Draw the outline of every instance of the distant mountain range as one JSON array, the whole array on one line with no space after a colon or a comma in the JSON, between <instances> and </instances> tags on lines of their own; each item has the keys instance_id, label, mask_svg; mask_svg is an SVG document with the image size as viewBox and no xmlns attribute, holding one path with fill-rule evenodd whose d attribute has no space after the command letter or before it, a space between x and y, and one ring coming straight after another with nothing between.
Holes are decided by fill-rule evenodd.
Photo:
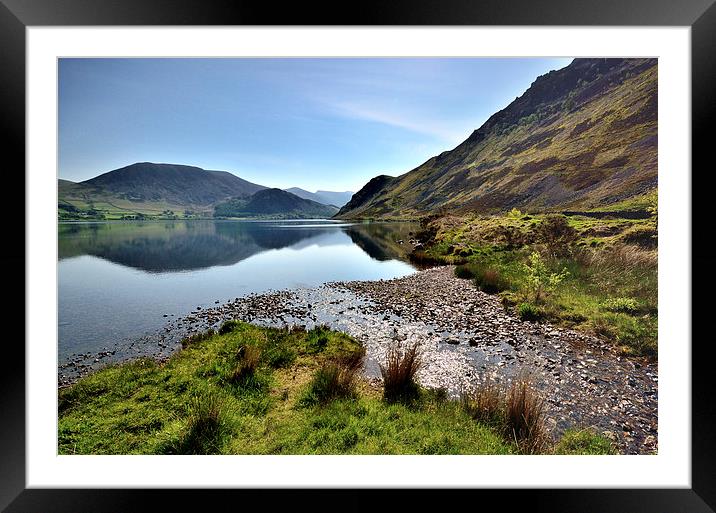
<instances>
[{"instance_id":1,"label":"distant mountain range","mask_svg":"<svg viewBox=\"0 0 716 513\"><path fill-rule=\"evenodd\" d=\"M58 179L58 212L60 219L85 218L100 218L115 219L153 217L211 217L220 203L225 210L230 201L233 206L241 204L246 215L288 217L300 215L321 217L332 216L345 202L329 208L331 195L342 197L347 193L323 192L318 206L308 203L299 203L273 192L256 197L254 202L248 201L258 192L270 190L265 186L249 182L229 172L208 170L193 166L143 162L116 169L79 183ZM278 208L272 210L267 204L269 198L277 201ZM297 199L303 199L288 192L284 194ZM280 209L284 207L289 209L284 212Z\"/></svg>"},{"instance_id":2,"label":"distant mountain range","mask_svg":"<svg viewBox=\"0 0 716 513\"><path fill-rule=\"evenodd\" d=\"M354 193L350 191L340 192L325 191L319 190L314 193L296 187L292 187L284 190L303 198L327 205L333 205L337 207L341 207L346 204L350 200Z\"/></svg>"},{"instance_id":3,"label":"distant mountain range","mask_svg":"<svg viewBox=\"0 0 716 513\"><path fill-rule=\"evenodd\" d=\"M657 59L576 59L565 68L538 77L527 91L502 110L493 115L457 147L432 158L411 171L397 177L383 175L373 178L342 207L337 218L412 218L438 211L488 213L518 208L530 211L581 210L603 206L651 191L657 187Z\"/></svg>"}]
</instances>

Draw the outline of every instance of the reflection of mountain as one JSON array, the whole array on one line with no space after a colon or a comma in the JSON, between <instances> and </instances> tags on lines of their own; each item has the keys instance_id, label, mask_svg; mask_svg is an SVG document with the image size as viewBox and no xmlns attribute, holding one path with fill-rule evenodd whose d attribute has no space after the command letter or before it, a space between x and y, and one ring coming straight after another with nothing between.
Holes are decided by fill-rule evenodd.
<instances>
[{"instance_id":1,"label":"reflection of mountain","mask_svg":"<svg viewBox=\"0 0 716 513\"><path fill-rule=\"evenodd\" d=\"M59 252L59 259L85 254L96 256L119 264L150 272L173 272L197 269L220 265L230 265L253 255L265 249L256 243L246 230L238 229L229 236L219 233L214 223L192 222L176 222L174 223L111 223L80 225L60 225Z\"/></svg>"},{"instance_id":2,"label":"reflection of mountain","mask_svg":"<svg viewBox=\"0 0 716 513\"><path fill-rule=\"evenodd\" d=\"M373 259L383 261L395 259L406 260L412 246L407 243L417 229L418 225L411 223L371 223L369 224L356 224L347 228L346 232L354 243L367 253ZM402 239L403 244L399 243Z\"/></svg>"},{"instance_id":3,"label":"reflection of mountain","mask_svg":"<svg viewBox=\"0 0 716 513\"><path fill-rule=\"evenodd\" d=\"M258 245L261 249L279 249L297 244L302 240L324 235L328 232L336 233L340 231L329 224L314 228L296 228L264 223L217 223L217 231L225 234L224 230L231 232L235 231L237 225L244 225L249 228L246 233L251 237L253 242Z\"/></svg>"},{"instance_id":4,"label":"reflection of mountain","mask_svg":"<svg viewBox=\"0 0 716 513\"><path fill-rule=\"evenodd\" d=\"M266 223L206 221L173 221L175 222L59 224L59 259L88 254L126 266L153 273L185 271L223 265L231 265L263 251L288 247L300 248L312 245L350 244L351 240L364 250L373 258L380 260L399 258L399 246L394 241L400 238L407 239L407 230L404 236L401 229L393 233L385 225L372 227L368 225L341 227L330 224L311 226L294 226L277 223Z\"/></svg>"}]
</instances>

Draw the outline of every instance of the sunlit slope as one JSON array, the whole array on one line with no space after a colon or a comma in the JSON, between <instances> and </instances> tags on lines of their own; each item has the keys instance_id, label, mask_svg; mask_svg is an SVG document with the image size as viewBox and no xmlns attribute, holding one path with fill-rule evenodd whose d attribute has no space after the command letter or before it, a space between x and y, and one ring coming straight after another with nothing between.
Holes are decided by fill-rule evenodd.
<instances>
[{"instance_id":1,"label":"sunlit slope","mask_svg":"<svg viewBox=\"0 0 716 513\"><path fill-rule=\"evenodd\" d=\"M504 109L495 114L459 146L430 159L412 171L395 178L380 176L373 179L342 208L337 217L350 218L389 218L410 217L441 210L490 212L518 208L537 211L587 209L618 202L657 188L657 59L575 59L568 67L538 77L528 90Z\"/></svg>"}]
</instances>

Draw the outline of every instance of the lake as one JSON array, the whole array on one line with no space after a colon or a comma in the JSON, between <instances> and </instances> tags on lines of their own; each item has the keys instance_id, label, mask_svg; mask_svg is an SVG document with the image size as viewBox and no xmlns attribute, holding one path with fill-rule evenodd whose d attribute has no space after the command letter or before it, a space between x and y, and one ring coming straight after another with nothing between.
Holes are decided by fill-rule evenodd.
<instances>
[{"instance_id":1,"label":"lake","mask_svg":"<svg viewBox=\"0 0 716 513\"><path fill-rule=\"evenodd\" d=\"M99 351L120 346L135 338L156 332L164 326L167 320L188 314L197 307L207 307L252 293L289 288L312 287L331 281L371 280L400 277L416 272L406 256L411 246L406 242L419 227L414 223L349 223L324 220L250 221L191 220L174 221L58 223L58 300L59 330L58 363L62 364L76 354Z\"/></svg>"}]
</instances>

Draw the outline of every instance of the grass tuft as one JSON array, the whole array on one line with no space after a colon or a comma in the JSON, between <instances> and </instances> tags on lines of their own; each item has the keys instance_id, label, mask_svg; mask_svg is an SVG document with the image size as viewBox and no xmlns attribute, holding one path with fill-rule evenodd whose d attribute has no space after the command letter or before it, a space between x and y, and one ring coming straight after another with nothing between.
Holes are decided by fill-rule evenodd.
<instances>
[{"instance_id":1,"label":"grass tuft","mask_svg":"<svg viewBox=\"0 0 716 513\"><path fill-rule=\"evenodd\" d=\"M545 417L544 399L538 395L525 379L516 379L512 384L507 395L506 410L506 419L508 432L519 446L521 452L527 454L538 454L544 452L549 444L549 438L544 421Z\"/></svg>"},{"instance_id":2,"label":"grass tuft","mask_svg":"<svg viewBox=\"0 0 716 513\"><path fill-rule=\"evenodd\" d=\"M477 287L484 292L492 294L498 293L509 289L510 285L509 281L503 277L499 270L494 268L483 268L475 272L474 282Z\"/></svg>"},{"instance_id":3,"label":"grass tuft","mask_svg":"<svg viewBox=\"0 0 716 513\"><path fill-rule=\"evenodd\" d=\"M359 374L362 368L366 350L364 346L360 346L355 350L337 354L328 359L315 371L307 389L299 401L299 405L306 406L317 404L324 405L336 399L357 398L357 383Z\"/></svg>"},{"instance_id":4,"label":"grass tuft","mask_svg":"<svg viewBox=\"0 0 716 513\"><path fill-rule=\"evenodd\" d=\"M240 385L246 384L250 379L254 377L259 366L261 355L261 349L253 345L244 345L239 347L237 354L237 362L236 366L229 376L228 381L233 384Z\"/></svg>"},{"instance_id":5,"label":"grass tuft","mask_svg":"<svg viewBox=\"0 0 716 513\"><path fill-rule=\"evenodd\" d=\"M461 396L462 405L465 410L472 418L478 422L494 426L504 426L505 422L504 407L504 393L497 384L491 380L487 380L479 386L469 393L463 392Z\"/></svg>"},{"instance_id":6,"label":"grass tuft","mask_svg":"<svg viewBox=\"0 0 716 513\"><path fill-rule=\"evenodd\" d=\"M401 402L406 403L411 403L419 398L420 388L416 381L416 375L421 365L421 357L418 343L409 346L402 352L397 344L390 347L387 353L385 365L379 365L384 385L383 397L389 403Z\"/></svg>"},{"instance_id":7,"label":"grass tuft","mask_svg":"<svg viewBox=\"0 0 716 513\"><path fill-rule=\"evenodd\" d=\"M217 393L205 393L193 397L189 407L186 429L176 444L168 448L167 453L184 454L218 454L222 452L222 447L231 430L225 411L224 400Z\"/></svg>"},{"instance_id":8,"label":"grass tuft","mask_svg":"<svg viewBox=\"0 0 716 513\"><path fill-rule=\"evenodd\" d=\"M299 404L306 406L318 404L324 405L335 399L344 398L352 398L356 396L356 371L341 365L335 362L330 361L325 363L316 370L306 392L299 402Z\"/></svg>"},{"instance_id":9,"label":"grass tuft","mask_svg":"<svg viewBox=\"0 0 716 513\"><path fill-rule=\"evenodd\" d=\"M530 302L523 302L518 305L517 310L519 317L523 320L535 322L541 319L544 317L544 313L542 309L536 305Z\"/></svg>"},{"instance_id":10,"label":"grass tuft","mask_svg":"<svg viewBox=\"0 0 716 513\"><path fill-rule=\"evenodd\" d=\"M545 413L544 400L534 390L525 378L516 378L507 390L490 380L485 381L470 392L463 392L461 399L463 409L476 421L491 426L501 432L505 439L516 444L521 454L538 454L548 452L551 441L545 425Z\"/></svg>"}]
</instances>

